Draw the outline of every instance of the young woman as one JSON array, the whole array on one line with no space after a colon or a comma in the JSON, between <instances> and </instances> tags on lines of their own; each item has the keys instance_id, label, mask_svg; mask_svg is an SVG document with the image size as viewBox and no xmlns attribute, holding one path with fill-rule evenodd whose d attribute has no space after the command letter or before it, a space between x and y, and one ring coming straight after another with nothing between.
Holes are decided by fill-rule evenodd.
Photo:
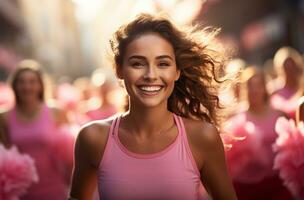
<instances>
[{"instance_id":1,"label":"young woman","mask_svg":"<svg viewBox=\"0 0 304 200\"><path fill-rule=\"evenodd\" d=\"M301 88L301 78L303 75L303 59L300 53L294 49L290 47L281 47L277 52L274 57L274 65L279 75L283 80L283 86L277 90L271 95L270 102L272 107L285 113L291 118L295 119L295 108L297 107L296 103L290 101L296 94Z\"/></svg>"},{"instance_id":2,"label":"young woman","mask_svg":"<svg viewBox=\"0 0 304 200\"><path fill-rule=\"evenodd\" d=\"M240 200L263 199L287 199L293 199L288 191L282 184L277 171L273 170L273 163L275 154L272 150L272 146L277 137L275 130L275 125L277 120L283 113L275 110L270 106L268 93L266 89L266 80L265 75L261 69L254 67L247 67L242 73L241 78L244 88L243 92L248 104L248 109L232 117L229 121L227 131L237 137L244 137L243 139L234 143L229 151L227 151L227 162L235 187L238 199Z\"/></svg>"},{"instance_id":3,"label":"young woman","mask_svg":"<svg viewBox=\"0 0 304 200\"><path fill-rule=\"evenodd\" d=\"M226 169L223 145L217 129L218 125L217 110L219 104L214 84L219 83L216 78L217 68L222 66L214 60L214 51L210 50L206 42L204 31L196 29L181 31L168 20L162 17L145 14L141 14L133 21L119 28L111 41L111 45L114 55L116 71L118 78L122 79L129 96L129 111L113 119L93 122L84 127L80 132L77 139L75 149L75 163L72 182L71 198L80 200L91 199L97 182L100 195L103 200L112 199L179 200L202 199L202 182L212 199L236 199L235 194Z\"/></svg>"},{"instance_id":4,"label":"young woman","mask_svg":"<svg viewBox=\"0 0 304 200\"><path fill-rule=\"evenodd\" d=\"M57 155L58 150L56 143L60 137L58 134L57 127L66 122L65 115L59 110L48 107L44 102L44 86L41 73L38 64L33 61L27 60L21 62L11 78L12 88L15 94L16 104L14 108L6 112L0 113L0 135L2 135L3 143L9 147L13 145L17 146L21 153L25 153L29 155L34 159L39 178L38 183L32 185L28 192L21 198L24 200L62 200L66 198L68 182L65 178L69 167L60 158L61 155Z\"/></svg>"}]
</instances>

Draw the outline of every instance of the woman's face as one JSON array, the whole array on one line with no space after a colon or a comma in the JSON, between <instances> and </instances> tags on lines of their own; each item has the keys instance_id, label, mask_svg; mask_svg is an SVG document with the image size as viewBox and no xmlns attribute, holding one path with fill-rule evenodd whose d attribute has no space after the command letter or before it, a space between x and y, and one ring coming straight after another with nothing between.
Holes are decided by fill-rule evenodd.
<instances>
[{"instance_id":1,"label":"woman's face","mask_svg":"<svg viewBox=\"0 0 304 200\"><path fill-rule=\"evenodd\" d=\"M283 65L285 74L288 79L299 79L301 76L303 70L302 70L300 66L297 65L295 61L291 58L287 58L284 62Z\"/></svg>"},{"instance_id":2,"label":"woman's face","mask_svg":"<svg viewBox=\"0 0 304 200\"><path fill-rule=\"evenodd\" d=\"M267 93L265 83L262 75L260 74L256 74L249 79L247 83L247 87L248 91L247 90L249 104L252 105L260 105L265 104L266 100L266 97Z\"/></svg>"},{"instance_id":3,"label":"woman's face","mask_svg":"<svg viewBox=\"0 0 304 200\"><path fill-rule=\"evenodd\" d=\"M19 74L16 80L16 93L19 98L20 101L31 101L39 99L39 95L41 94L42 90L42 86L40 82L37 74L29 70L25 70Z\"/></svg>"},{"instance_id":4,"label":"woman's face","mask_svg":"<svg viewBox=\"0 0 304 200\"><path fill-rule=\"evenodd\" d=\"M137 104L149 107L153 107L162 104L167 105L167 101L174 88L174 82L179 79L180 71L177 69L176 64L174 50L171 44L166 40L157 34L155 33L146 33L136 38L127 46L125 54L123 58L123 63L118 70L118 74L119 78L123 79L132 104Z\"/></svg>"}]
</instances>

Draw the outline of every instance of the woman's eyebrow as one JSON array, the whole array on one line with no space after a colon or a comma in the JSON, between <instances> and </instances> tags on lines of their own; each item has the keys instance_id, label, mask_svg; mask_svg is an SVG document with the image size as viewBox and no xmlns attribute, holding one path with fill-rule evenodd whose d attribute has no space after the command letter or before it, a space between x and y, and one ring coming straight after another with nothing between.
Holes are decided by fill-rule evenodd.
<instances>
[{"instance_id":1,"label":"woman's eyebrow","mask_svg":"<svg viewBox=\"0 0 304 200\"><path fill-rule=\"evenodd\" d=\"M137 55L133 55L129 57L128 60L134 59L138 59L145 60L147 59L143 56Z\"/></svg>"},{"instance_id":2,"label":"woman's eyebrow","mask_svg":"<svg viewBox=\"0 0 304 200\"><path fill-rule=\"evenodd\" d=\"M173 61L173 58L171 56L167 55L159 55L161 56L157 56L156 59L160 59L167 58Z\"/></svg>"},{"instance_id":3,"label":"woman's eyebrow","mask_svg":"<svg viewBox=\"0 0 304 200\"><path fill-rule=\"evenodd\" d=\"M147 60L146 57L139 55L133 55L129 57L128 60L135 59ZM162 59L166 58L172 60L173 62L173 58L171 56L167 55L159 55L161 56L157 56L156 59Z\"/></svg>"}]
</instances>

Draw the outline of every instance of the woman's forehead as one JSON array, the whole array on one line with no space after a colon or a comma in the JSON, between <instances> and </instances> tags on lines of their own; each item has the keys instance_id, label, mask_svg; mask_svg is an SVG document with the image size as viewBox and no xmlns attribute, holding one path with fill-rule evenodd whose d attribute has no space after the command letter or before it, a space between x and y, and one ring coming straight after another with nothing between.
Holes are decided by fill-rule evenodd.
<instances>
[{"instance_id":1,"label":"woman's forehead","mask_svg":"<svg viewBox=\"0 0 304 200\"><path fill-rule=\"evenodd\" d=\"M133 54L147 54L152 53L161 55L168 54L172 56L174 56L174 51L173 47L170 42L169 42L161 36L159 34L150 32L141 35L137 37L132 41L129 44L126 49L126 56L129 56Z\"/></svg>"}]
</instances>

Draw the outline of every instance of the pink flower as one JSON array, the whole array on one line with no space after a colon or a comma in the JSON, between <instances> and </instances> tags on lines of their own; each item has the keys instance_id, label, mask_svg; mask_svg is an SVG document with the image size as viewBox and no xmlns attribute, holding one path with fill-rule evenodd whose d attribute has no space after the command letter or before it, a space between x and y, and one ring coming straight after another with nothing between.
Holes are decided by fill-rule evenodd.
<instances>
[{"instance_id":1,"label":"pink flower","mask_svg":"<svg viewBox=\"0 0 304 200\"><path fill-rule=\"evenodd\" d=\"M304 197L304 128L303 124L296 127L294 120L288 120L282 117L277 120L276 126L276 130L278 137L274 145L273 144L273 149L276 153L274 164L274 168L279 170L280 177L284 182L284 183L296 198L303 199Z\"/></svg>"},{"instance_id":2,"label":"pink flower","mask_svg":"<svg viewBox=\"0 0 304 200\"><path fill-rule=\"evenodd\" d=\"M0 145L0 200L18 200L20 196L26 193L27 189L31 186L32 183L38 182L38 177L36 169L34 164L34 160L29 156L25 154L20 154L15 146L7 149Z\"/></svg>"}]
</instances>

